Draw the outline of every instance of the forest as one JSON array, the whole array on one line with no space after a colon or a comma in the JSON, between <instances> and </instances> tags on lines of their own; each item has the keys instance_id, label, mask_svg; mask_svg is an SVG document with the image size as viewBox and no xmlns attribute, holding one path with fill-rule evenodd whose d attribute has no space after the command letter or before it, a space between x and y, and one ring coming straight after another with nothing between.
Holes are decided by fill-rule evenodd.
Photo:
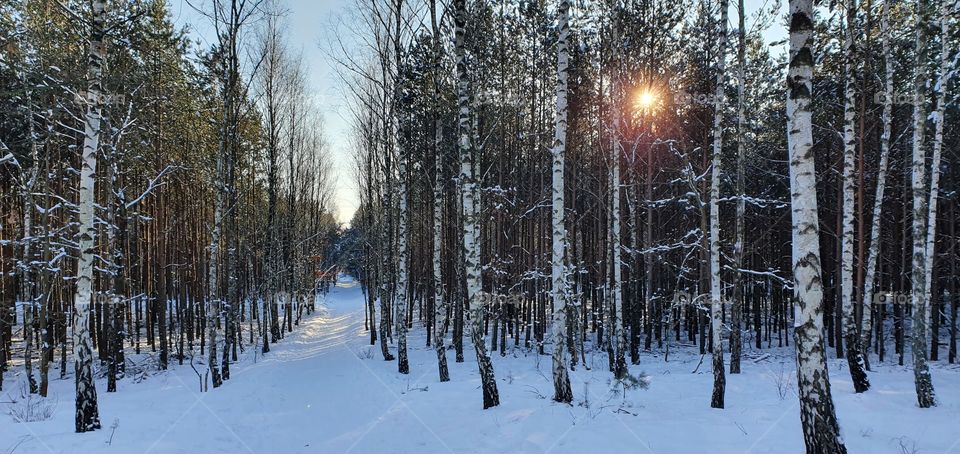
<instances>
[{"instance_id":1,"label":"forest","mask_svg":"<svg viewBox=\"0 0 960 454\"><path fill-rule=\"evenodd\" d=\"M10 453L113 449L123 452L260 451L307 452L570 452L588 449L687 453L711 446L719 452L947 452L960 446L949 424L960 416L960 366L957 359L960 159L956 95L960 5L956 0L448 0L339 0L336 20L316 24L307 44L291 28L291 17L315 6L280 0L0 0L0 414L0 448ZM317 95L317 64L336 75L344 137L330 137L329 98ZM186 428L198 403L210 413L192 424L223 426L205 433ZM320 47L324 60L308 62L303 46ZM336 202L342 192L357 201L355 212ZM684 441L683 421L704 427ZM192 403L183 414L160 403ZM191 11L198 24L183 24L182 9ZM100 435L93 443L67 431ZM296 414L300 398L314 413Z\"/></svg>"}]
</instances>

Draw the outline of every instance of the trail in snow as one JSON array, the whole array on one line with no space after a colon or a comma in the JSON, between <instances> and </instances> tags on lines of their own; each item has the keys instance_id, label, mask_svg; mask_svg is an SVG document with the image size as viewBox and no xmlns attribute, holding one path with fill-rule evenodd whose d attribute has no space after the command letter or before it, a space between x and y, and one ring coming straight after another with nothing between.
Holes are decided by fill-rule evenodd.
<instances>
[{"instance_id":1,"label":"trail in snow","mask_svg":"<svg viewBox=\"0 0 960 454\"><path fill-rule=\"evenodd\" d=\"M362 342L364 321L361 293L353 283L342 283L333 289L314 315L308 317L265 356L254 359L255 348L249 346L243 361L232 366L232 378L223 387L204 393L198 393L198 379L188 365L172 367L170 371L156 374L139 383L122 382L117 393L105 393L99 382L100 413L105 430L79 436L72 431L72 380L53 380L51 397L57 401L56 415L50 421L22 424L0 423L0 453L16 446L15 452L89 452L103 449L119 452L341 452L354 443L373 421L392 405L395 397L350 348L351 341ZM106 443L116 420L117 426L111 445Z\"/></svg>"},{"instance_id":2,"label":"trail in snow","mask_svg":"<svg viewBox=\"0 0 960 454\"><path fill-rule=\"evenodd\" d=\"M491 410L481 410L480 381L472 351L465 352L467 362L455 364L452 350L448 353L452 382L438 383L435 350L426 347L422 328L416 328L410 336L410 375L396 373L397 362L383 362L365 330L362 290L350 280L343 279L320 304L319 309L263 357L254 353L259 349L250 346L240 362L231 366L233 379L217 390L198 394L198 379L188 365L150 374L140 383L122 379L118 393L103 393L104 383L98 382L103 430L81 435L73 433L73 380L54 380L50 387L57 407L51 420L31 423L0 422L0 452L32 453L117 452L387 453L504 452L554 453L615 451L649 453L703 452L734 453L802 453L792 349L747 351L743 374L728 376L727 410L709 409L712 376L707 366L691 374L700 360L695 348L672 347L669 363L658 353L643 353L641 366L631 366L631 373L648 372L651 389L623 391L610 380L605 354L587 354L588 371L581 366L570 375L575 395L573 407L551 402L550 357L515 348L504 357L492 354L503 404ZM911 372L908 368L878 365L871 378L875 388L865 394L855 395L841 361L830 361L833 389L845 441L852 452L946 452L960 449L960 435L954 429L960 413L960 367L937 365L933 371L941 406L923 411L916 407ZM9 404L0 404L0 412L9 412Z\"/></svg>"}]
</instances>

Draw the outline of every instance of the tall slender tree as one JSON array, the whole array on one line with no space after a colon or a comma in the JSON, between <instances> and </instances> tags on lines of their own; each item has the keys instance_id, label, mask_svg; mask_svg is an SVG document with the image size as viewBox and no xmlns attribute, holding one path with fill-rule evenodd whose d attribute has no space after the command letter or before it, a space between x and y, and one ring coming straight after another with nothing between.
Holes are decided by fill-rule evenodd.
<instances>
[{"instance_id":1,"label":"tall slender tree","mask_svg":"<svg viewBox=\"0 0 960 454\"><path fill-rule=\"evenodd\" d=\"M891 146L893 101L894 91L894 63L891 50L890 9L891 0L883 0L881 23L881 36L884 65L884 77L881 122L882 128L880 139L880 160L877 176L877 182L872 213L868 255L864 285L860 348L866 367L869 371L869 349L872 330L873 299L877 268L877 264L880 250L881 228L881 218Z\"/></svg>"},{"instance_id":2,"label":"tall slender tree","mask_svg":"<svg viewBox=\"0 0 960 454\"><path fill-rule=\"evenodd\" d=\"M95 188L98 152L100 144L103 103L103 72L107 57L106 34L107 5L105 1L95 0L91 2L92 20L90 24L90 33L87 63L87 81L86 108L82 162L79 184L79 214L80 236L79 242L80 256L78 261L77 282L74 300L73 333L75 364L76 404L75 430L79 433L95 430L101 428L96 391L93 374L93 344L90 331L90 308L93 302L93 271L97 228L95 224Z\"/></svg>"},{"instance_id":3,"label":"tall slender tree","mask_svg":"<svg viewBox=\"0 0 960 454\"><path fill-rule=\"evenodd\" d=\"M569 296L566 272L566 245L564 182L565 157L567 126L567 103L569 52L568 48L569 32L569 16L570 4L568 0L560 0L558 12L557 72L556 93L555 134L552 152L552 244L551 269L553 312L552 320L553 340L553 361L554 401L568 403L572 402L572 394L568 372L568 366L566 343L568 337L567 328L567 303Z\"/></svg>"},{"instance_id":4,"label":"tall slender tree","mask_svg":"<svg viewBox=\"0 0 960 454\"><path fill-rule=\"evenodd\" d=\"M477 358L479 370L481 377L484 409L500 405L499 396L492 363L486 349L484 338L484 318L486 298L481 298L482 287L477 235L479 231L475 204L477 196L476 182L473 166L472 128L471 124L472 108L466 58L466 38L465 34L468 16L465 0L454 0L456 78L458 114L458 146L461 166L460 177L462 206L464 262L467 293L466 297L471 317L471 337Z\"/></svg>"},{"instance_id":5,"label":"tall slender tree","mask_svg":"<svg viewBox=\"0 0 960 454\"><path fill-rule=\"evenodd\" d=\"M713 347L712 362L714 381L711 402L711 408L724 408L725 383L723 350L721 337L723 310L721 273L720 266L720 215L719 210L722 157L725 75L725 65L727 42L728 0L720 0L719 5L720 10L718 54L717 56L713 127L713 141L709 211L710 219L709 237L710 277L710 307L712 342Z\"/></svg>"},{"instance_id":6,"label":"tall slender tree","mask_svg":"<svg viewBox=\"0 0 960 454\"><path fill-rule=\"evenodd\" d=\"M919 63L914 65L913 120L912 175L911 179L913 220L912 225L913 244L912 248L911 291L913 310L911 342L917 400L921 408L936 406L934 389L927 359L929 331L928 325L931 315L929 300L930 296L926 278L927 261L933 258L927 256L927 231L929 222L927 209L929 204L925 181L926 165L926 154L924 139L927 118L926 109L926 86L928 74L925 64L920 64L926 59L929 34L929 3L925 0L917 0L915 16L915 56Z\"/></svg>"},{"instance_id":7,"label":"tall slender tree","mask_svg":"<svg viewBox=\"0 0 960 454\"><path fill-rule=\"evenodd\" d=\"M831 395L823 337L823 278L820 254L815 164L814 159L811 102L814 59L812 54L813 16L813 0L790 0L789 64L786 84L787 94L786 104L792 223L792 236L795 310L794 333L797 356L798 391L800 403L800 413L807 454L847 453L841 436Z\"/></svg>"},{"instance_id":8,"label":"tall slender tree","mask_svg":"<svg viewBox=\"0 0 960 454\"><path fill-rule=\"evenodd\" d=\"M855 308L854 257L854 220L855 188L857 181L855 162L857 138L855 129L856 111L856 79L854 68L856 55L855 38L857 31L857 0L845 0L844 4L846 20L844 44L844 69L845 73L844 118L843 189L843 208L841 248L841 293L847 362L856 393L865 392L870 387L858 341L858 326Z\"/></svg>"}]
</instances>

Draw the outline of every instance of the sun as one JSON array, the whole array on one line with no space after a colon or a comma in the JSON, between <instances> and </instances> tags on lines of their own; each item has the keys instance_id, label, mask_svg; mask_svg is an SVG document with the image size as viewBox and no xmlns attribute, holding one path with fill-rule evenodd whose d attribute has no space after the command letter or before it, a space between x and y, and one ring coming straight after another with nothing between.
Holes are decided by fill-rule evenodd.
<instances>
[{"instance_id":1,"label":"sun","mask_svg":"<svg viewBox=\"0 0 960 454\"><path fill-rule=\"evenodd\" d=\"M638 96L637 102L640 107L648 108L652 106L656 101L656 96L653 92L649 91L642 91Z\"/></svg>"},{"instance_id":2,"label":"sun","mask_svg":"<svg viewBox=\"0 0 960 454\"><path fill-rule=\"evenodd\" d=\"M650 88L644 88L637 92L634 97L633 104L634 110L639 113L650 113L655 111L660 101L658 94L656 91Z\"/></svg>"}]
</instances>

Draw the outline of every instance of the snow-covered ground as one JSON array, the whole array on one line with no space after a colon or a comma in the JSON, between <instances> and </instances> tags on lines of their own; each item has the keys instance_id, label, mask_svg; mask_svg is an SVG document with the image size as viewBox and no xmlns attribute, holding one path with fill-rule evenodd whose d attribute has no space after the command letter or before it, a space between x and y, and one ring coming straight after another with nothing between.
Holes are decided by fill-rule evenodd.
<instances>
[{"instance_id":1,"label":"snow-covered ground","mask_svg":"<svg viewBox=\"0 0 960 454\"><path fill-rule=\"evenodd\" d=\"M698 367L699 353L673 348L667 363L660 354L643 353L641 366L631 366L631 372L649 375L649 390L627 390L625 397L610 381L605 354L588 355L589 372L580 366L571 376L576 399L572 406L553 403L548 357L518 350L503 357L493 354L502 406L482 411L480 382L472 350L465 352L467 362L455 363L452 349L448 355L452 382L438 383L435 350L425 347L422 328L411 332L410 375L398 375L395 362L383 362L364 331L363 299L359 286L345 278L329 293L322 308L264 357L256 358L251 350L232 369L233 379L217 390L199 394L197 376L188 365L121 382L117 393L106 394L104 382L97 382L103 430L85 434L73 433L73 378L51 382L51 399L56 403L50 420L17 424L10 415L11 400L18 399L14 375L8 373L0 405L0 453L158 452L231 452L414 453L475 452L784 453L803 452L791 349L748 352L741 375L727 375L726 410L709 409L712 380L709 357ZM873 389L857 396L841 361L830 362L833 392L845 440L851 453L960 453L960 366L935 365L933 371L940 407L921 411L916 405L911 371L904 367L881 365L870 374Z\"/></svg>"}]
</instances>

